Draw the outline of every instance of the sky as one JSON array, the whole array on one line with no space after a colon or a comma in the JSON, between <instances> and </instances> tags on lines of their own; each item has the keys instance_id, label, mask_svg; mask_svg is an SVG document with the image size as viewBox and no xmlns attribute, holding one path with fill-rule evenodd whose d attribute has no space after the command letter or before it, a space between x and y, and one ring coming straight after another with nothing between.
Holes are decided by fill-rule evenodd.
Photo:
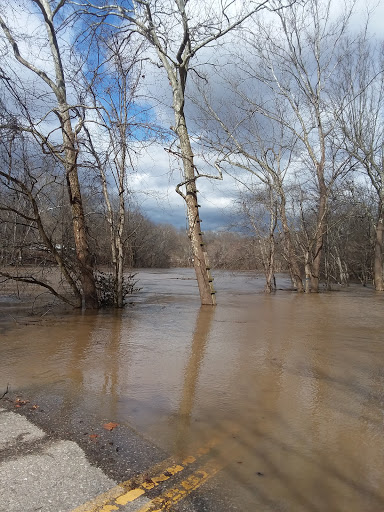
<instances>
[{"instance_id":1,"label":"sky","mask_svg":"<svg viewBox=\"0 0 384 512\"><path fill-rule=\"evenodd\" d=\"M137 171L131 176L130 181L136 193L138 203L149 218L156 222L168 223L178 228L186 228L186 212L184 200L175 192L175 186L182 181L179 163L165 151L164 145L155 144L149 148L137 164ZM229 227L234 222L233 204L236 199L236 185L225 175L223 181L202 178L196 182L199 193L200 214L204 231L223 230Z\"/></svg>"},{"instance_id":2,"label":"sky","mask_svg":"<svg viewBox=\"0 0 384 512\"><path fill-rule=\"evenodd\" d=\"M129 186L136 196L136 201L146 215L155 222L168 223L178 228L186 228L186 214L184 200L175 192L175 186L182 181L180 165L180 161L165 150L166 142L155 143L147 148L135 162L135 167L129 178ZM0 0L0 11L14 31L22 55L39 68L53 76L53 70L41 17L33 14L36 10L30 0ZM233 183L230 187L227 179L222 182L215 180L211 181L201 178L197 184L200 192L201 216L205 231L225 229L233 220L226 212L234 200ZM54 107L56 103L49 88L35 77L34 73L26 69L10 56L9 63L16 76L20 76L30 92L34 91L34 108L32 112L35 121L41 118L40 129L45 133L51 132L51 140L60 139L60 131L55 132L51 131L57 128L57 118L53 113L45 117L47 105ZM156 98L153 102L153 116L158 123L168 128L175 122L171 106L172 100L171 91L163 69L159 69L149 63L142 73L148 78L143 81L141 94L147 97ZM63 48L69 45L73 36L69 25L59 36ZM211 173L217 171L207 170L206 162L198 162L200 171ZM148 55L155 61L153 52ZM0 47L4 48L4 37ZM71 96L70 87L68 87L69 97Z\"/></svg>"},{"instance_id":3,"label":"sky","mask_svg":"<svg viewBox=\"0 0 384 512\"><path fill-rule=\"evenodd\" d=\"M154 221L170 223L177 227L186 227L185 206L182 199L175 191L176 184L182 181L179 163L164 150L164 144L153 144L137 164L137 175L133 181L133 185L137 192L139 203L148 216ZM202 179L198 180L200 212L203 223L203 231L222 231L230 228L236 220L233 206L239 196L240 185L228 175L224 174L223 181ZM156 113L157 119L167 127L174 124L171 106L171 90L164 70L153 67L145 73L146 79L143 85L144 93L149 97L157 96ZM384 19L384 1L377 3L375 14L371 19L370 30L380 36L382 32L382 19ZM352 27L359 26L366 8L364 0L359 0L356 13L351 22ZM193 134L195 129L193 118L196 112L188 96L186 102L187 122ZM221 56L213 49L204 50L204 59L213 63L220 61L225 62L225 56ZM204 172L211 173L216 172L202 160L196 159L198 168ZM213 91L217 86L214 75L210 78ZM246 180L244 173L241 178Z\"/></svg>"},{"instance_id":4,"label":"sky","mask_svg":"<svg viewBox=\"0 0 384 512\"><path fill-rule=\"evenodd\" d=\"M155 222L169 223L178 228L184 228L186 224L186 215L184 201L175 191L175 186L182 181L180 163L164 149L165 142L150 145L135 163L135 168L129 179L129 185L136 194L137 202L148 217ZM203 179L198 180L200 211L204 231L228 229L234 221L233 206L238 196L239 185L226 174L223 181ZM168 128L174 123L171 92L164 70L148 64L144 73L143 94L149 98L156 97L153 107L154 115L157 121ZM18 10L16 20L12 13L21 2L14 0L6 1L0 0L0 9L10 15L18 25L29 29L30 39L21 49L27 51L32 59L36 59L41 67L49 71L49 61L42 48L34 50L33 42L39 29L35 17L25 10ZM384 19L384 2L380 1L371 24L371 31L380 35L382 31L382 19ZM216 173L215 169L197 157L196 162L200 172ZM204 58L214 63L219 59L218 54L213 47L205 51ZM187 120L193 134L195 128L192 119L195 112L192 103L187 101L187 112L191 117ZM355 16L353 24L359 25L361 17L361 14ZM363 0L359 0L360 12L363 7ZM65 35L70 41L71 35L68 31ZM214 75L211 79L213 87L215 87ZM210 160L213 164L214 154ZM25 5L32 3L27 1Z\"/></svg>"}]
</instances>

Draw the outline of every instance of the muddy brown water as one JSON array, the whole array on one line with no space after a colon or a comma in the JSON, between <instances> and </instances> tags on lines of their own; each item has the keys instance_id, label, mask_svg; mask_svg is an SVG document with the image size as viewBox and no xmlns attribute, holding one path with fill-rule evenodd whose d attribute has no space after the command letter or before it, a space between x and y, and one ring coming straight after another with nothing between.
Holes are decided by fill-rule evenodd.
<instances>
[{"instance_id":1,"label":"muddy brown water","mask_svg":"<svg viewBox=\"0 0 384 512\"><path fill-rule=\"evenodd\" d=\"M215 443L214 457L222 468L199 492L219 493L228 503L227 510L258 511L319 511L380 512L384 510L384 298L370 289L354 286L329 293L301 296L289 290L289 281L283 277L278 278L279 291L269 297L262 293L263 279L251 273L217 272L215 282L218 292L218 307L200 307L192 270L173 269L165 271L140 271L138 277L141 290L132 300L135 304L121 312L51 314L16 322L3 309L0 350L0 393L8 382L14 392L54 393L64 414L74 422L79 411L89 410L97 421L113 421L131 428L168 454L180 457L193 453L206 443ZM209 510L222 510L213 504Z\"/></svg>"}]
</instances>

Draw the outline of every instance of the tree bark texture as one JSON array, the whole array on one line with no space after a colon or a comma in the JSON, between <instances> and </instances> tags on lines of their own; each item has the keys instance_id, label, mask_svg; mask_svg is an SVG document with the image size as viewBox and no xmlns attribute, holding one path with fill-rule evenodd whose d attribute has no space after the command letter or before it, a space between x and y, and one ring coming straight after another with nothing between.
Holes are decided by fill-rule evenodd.
<instances>
[{"instance_id":1,"label":"tree bark texture","mask_svg":"<svg viewBox=\"0 0 384 512\"><path fill-rule=\"evenodd\" d=\"M197 198L196 180L195 169L193 161L193 155L183 109L182 103L177 97L175 111L176 131L179 139L182 157L186 190L185 199L187 207L188 229L188 234L190 239L193 256L193 263L195 271L202 305L216 305L215 291L213 285L213 279L211 275L209 261L200 225L201 221L199 214L199 206Z\"/></svg>"},{"instance_id":2,"label":"tree bark texture","mask_svg":"<svg viewBox=\"0 0 384 512\"><path fill-rule=\"evenodd\" d=\"M179 139L183 160L184 174L186 182L186 195L185 200L187 207L188 229L188 234L191 244L193 259L193 264L199 289L201 304L214 306L216 303L215 291L213 285L213 279L211 274L206 246L203 239L203 234L200 227L201 221L199 213L199 206L197 196L196 181L192 150L184 118L182 118L181 123L178 128Z\"/></svg>"},{"instance_id":3,"label":"tree bark texture","mask_svg":"<svg viewBox=\"0 0 384 512\"><path fill-rule=\"evenodd\" d=\"M382 203L380 203L379 214L377 223L376 228L376 234L374 256L374 285L376 291L384 291L383 266L383 252L384 230L384 209Z\"/></svg>"},{"instance_id":4,"label":"tree bark texture","mask_svg":"<svg viewBox=\"0 0 384 512\"><path fill-rule=\"evenodd\" d=\"M65 163L67 187L69 196L72 216L73 230L77 260L79 265L80 277L82 285L83 301L84 307L94 309L98 307L98 299L94 276L94 269L88 243L86 225L80 186L77 169L77 150L75 146L75 137L72 128L67 105L61 107L63 142L65 150Z\"/></svg>"}]
</instances>

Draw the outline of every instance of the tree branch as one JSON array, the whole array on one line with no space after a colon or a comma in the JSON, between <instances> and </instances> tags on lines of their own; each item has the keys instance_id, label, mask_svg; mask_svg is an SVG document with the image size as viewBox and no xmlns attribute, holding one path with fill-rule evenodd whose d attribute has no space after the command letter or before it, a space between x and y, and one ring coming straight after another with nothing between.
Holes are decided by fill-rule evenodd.
<instances>
[{"instance_id":1,"label":"tree branch","mask_svg":"<svg viewBox=\"0 0 384 512\"><path fill-rule=\"evenodd\" d=\"M0 15L0 25L2 29L12 48L14 55L18 62L29 69L43 79L44 82L57 94L59 91L56 85L48 76L45 72L41 70L36 67L31 63L21 56L18 45L17 44L3 18Z\"/></svg>"}]
</instances>

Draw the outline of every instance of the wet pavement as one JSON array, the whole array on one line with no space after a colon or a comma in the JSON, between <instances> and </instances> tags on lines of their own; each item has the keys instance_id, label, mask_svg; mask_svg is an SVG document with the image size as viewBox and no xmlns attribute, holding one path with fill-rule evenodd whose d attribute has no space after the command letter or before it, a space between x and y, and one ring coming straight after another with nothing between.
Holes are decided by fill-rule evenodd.
<instances>
[{"instance_id":1,"label":"wet pavement","mask_svg":"<svg viewBox=\"0 0 384 512\"><path fill-rule=\"evenodd\" d=\"M0 487L1 491L0 512L30 512L34 511L65 512L92 498L101 491L111 488L116 483L109 478L99 469L91 465L87 460L85 454L76 443L69 441L53 440L42 430L20 415L0 408Z\"/></svg>"},{"instance_id":2,"label":"wet pavement","mask_svg":"<svg viewBox=\"0 0 384 512\"><path fill-rule=\"evenodd\" d=\"M384 511L384 398L383 295L355 285L332 293L304 296L289 292L289 282L281 276L277 283L282 290L271 296L263 295L263 279L250 273L216 273L218 307L200 307L196 285L189 270L139 272L141 290L124 312L79 313L50 311L47 315L3 320L0 348L0 397L9 382L10 391L0 403L8 411L23 415L44 431L52 443L72 442L83 451L92 467L102 469L106 478L125 485L91 510L241 511L378 512ZM103 427L109 423L118 424L111 431ZM105 493L102 484L94 496ZM17 399L27 402L16 409ZM60 509L36 508L48 512Z\"/></svg>"}]
</instances>

